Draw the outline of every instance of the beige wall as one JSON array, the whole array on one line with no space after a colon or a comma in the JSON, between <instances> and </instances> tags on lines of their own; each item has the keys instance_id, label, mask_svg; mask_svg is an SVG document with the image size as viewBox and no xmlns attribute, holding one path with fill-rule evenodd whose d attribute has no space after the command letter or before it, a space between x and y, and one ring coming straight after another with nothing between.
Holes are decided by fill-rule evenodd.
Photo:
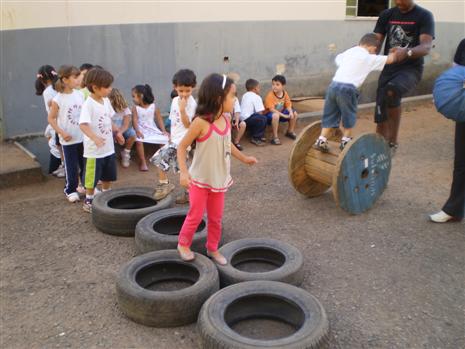
<instances>
[{"instance_id":1,"label":"beige wall","mask_svg":"<svg viewBox=\"0 0 465 349\"><path fill-rule=\"evenodd\" d=\"M92 1L65 0L61 1L14 1L2 0L2 30L51 27L114 24L143 23L182 22L238 21L269 20L345 20L345 0L309 0L305 1L299 0L294 1L278 0L269 1L263 0L248 1L244 0L233 1L229 0L209 0L159 1L155 0L135 1L108 0ZM418 0L417 3L433 11L437 21L448 22L465 22L465 0L450 0L422 1Z\"/></svg>"}]
</instances>

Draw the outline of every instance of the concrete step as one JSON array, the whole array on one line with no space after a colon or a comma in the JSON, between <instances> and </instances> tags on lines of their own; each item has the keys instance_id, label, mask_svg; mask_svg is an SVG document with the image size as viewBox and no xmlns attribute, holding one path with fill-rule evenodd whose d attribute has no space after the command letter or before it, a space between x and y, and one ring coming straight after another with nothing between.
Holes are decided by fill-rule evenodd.
<instances>
[{"instance_id":1,"label":"concrete step","mask_svg":"<svg viewBox=\"0 0 465 349\"><path fill-rule=\"evenodd\" d=\"M0 189L30 184L40 182L44 180L44 177L40 165L35 156L17 142L2 142L0 145Z\"/></svg>"}]
</instances>

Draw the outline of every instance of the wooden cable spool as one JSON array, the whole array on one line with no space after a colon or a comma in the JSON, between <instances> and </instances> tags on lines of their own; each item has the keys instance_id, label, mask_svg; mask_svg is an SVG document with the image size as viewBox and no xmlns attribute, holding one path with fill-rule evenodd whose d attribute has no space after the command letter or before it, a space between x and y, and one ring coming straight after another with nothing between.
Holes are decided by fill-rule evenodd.
<instances>
[{"instance_id":1,"label":"wooden cable spool","mask_svg":"<svg viewBox=\"0 0 465 349\"><path fill-rule=\"evenodd\" d=\"M371 208L386 188L391 170L391 159L389 146L379 134L368 133L357 136L340 152L339 146L342 134L338 128L328 140L330 151L325 153L313 147L321 132L321 122L319 121L311 124L304 129L298 137L290 154L288 172L291 183L296 190L306 196L313 197L321 195L331 187L337 205L352 214L359 214Z\"/></svg>"}]
</instances>

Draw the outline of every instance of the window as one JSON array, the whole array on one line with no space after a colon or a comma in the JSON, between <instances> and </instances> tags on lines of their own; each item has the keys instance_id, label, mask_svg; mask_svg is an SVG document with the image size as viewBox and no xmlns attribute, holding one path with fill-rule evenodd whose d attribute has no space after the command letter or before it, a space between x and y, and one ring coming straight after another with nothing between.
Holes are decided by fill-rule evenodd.
<instances>
[{"instance_id":1,"label":"window","mask_svg":"<svg viewBox=\"0 0 465 349\"><path fill-rule=\"evenodd\" d=\"M381 12L386 9L390 7L394 4L394 0L346 0L346 16L351 17L378 17Z\"/></svg>"}]
</instances>

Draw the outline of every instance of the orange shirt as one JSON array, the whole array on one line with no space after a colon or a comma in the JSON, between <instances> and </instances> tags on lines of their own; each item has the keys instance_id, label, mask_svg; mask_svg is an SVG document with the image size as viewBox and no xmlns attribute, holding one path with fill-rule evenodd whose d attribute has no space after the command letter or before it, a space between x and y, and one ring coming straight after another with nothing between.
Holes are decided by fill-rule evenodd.
<instances>
[{"instance_id":1,"label":"orange shirt","mask_svg":"<svg viewBox=\"0 0 465 349\"><path fill-rule=\"evenodd\" d=\"M267 111L268 112L269 112L273 109L274 109L280 112L283 112L284 110L292 107L292 104L289 96L287 92L288 91L282 91L284 92L282 97L278 98L272 90L267 94L267 95L265 99L265 107Z\"/></svg>"}]
</instances>

